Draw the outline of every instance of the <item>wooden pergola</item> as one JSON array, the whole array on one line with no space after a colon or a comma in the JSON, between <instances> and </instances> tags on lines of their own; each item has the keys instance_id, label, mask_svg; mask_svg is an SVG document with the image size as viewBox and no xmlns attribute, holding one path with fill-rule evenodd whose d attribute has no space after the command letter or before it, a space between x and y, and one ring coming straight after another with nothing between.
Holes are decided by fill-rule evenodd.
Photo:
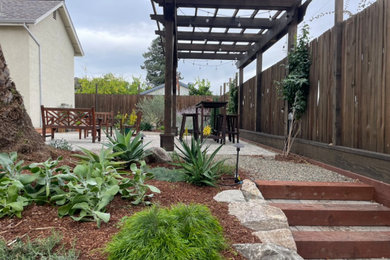
<instances>
[{"instance_id":1,"label":"wooden pergola","mask_svg":"<svg viewBox=\"0 0 390 260\"><path fill-rule=\"evenodd\" d=\"M165 74L165 105L164 122L165 132L161 136L161 146L171 152L174 148L174 137L176 133L176 78L178 59L195 59L228 60L236 61L236 65L239 70L239 85L243 85L243 68L253 61L257 60L256 81L258 90L261 83L262 54L276 42L288 33L289 37L288 46L292 48L297 31L297 25L303 20L307 7L312 0L291 0L151 0L154 12L150 17L157 22L158 29L156 34L161 36L166 61ZM256 101L255 112L259 114L260 105ZM158 14L156 5L162 7L162 13ZM245 10L246 15L240 16L240 10ZM259 91L254 95L261 95ZM260 121L259 115L256 120Z\"/></svg>"}]
</instances>

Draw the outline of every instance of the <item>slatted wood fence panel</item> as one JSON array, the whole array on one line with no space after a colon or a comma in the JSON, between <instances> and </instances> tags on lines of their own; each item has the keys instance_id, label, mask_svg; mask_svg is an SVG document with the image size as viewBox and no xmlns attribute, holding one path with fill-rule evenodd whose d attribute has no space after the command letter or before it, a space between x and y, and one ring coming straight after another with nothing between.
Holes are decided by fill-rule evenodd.
<instances>
[{"instance_id":1,"label":"slatted wood fence panel","mask_svg":"<svg viewBox=\"0 0 390 260\"><path fill-rule=\"evenodd\" d=\"M141 100L145 98L149 98L156 97L149 95L145 96L137 95L102 95L98 94L97 97L97 101L96 112L109 112L113 110L114 114L121 113L131 113L132 109L136 109L136 104ZM214 96L177 96L177 112L189 108L194 107L198 103L203 100L212 100ZM95 94L75 94L75 108L85 108L95 106Z\"/></svg>"},{"instance_id":2,"label":"slatted wood fence panel","mask_svg":"<svg viewBox=\"0 0 390 260\"><path fill-rule=\"evenodd\" d=\"M390 154L390 1L384 0L379 0L368 8L343 23L342 70L342 78L341 97L342 102L341 107L341 145L343 146ZM333 117L332 94L334 87L334 44L335 30L331 29L310 43L310 48L312 60L307 112L302 118L302 130L300 138L326 143L332 143L332 127ZM262 72L261 101L261 132L277 135L283 135L284 123L282 110L285 105L278 98L274 82L282 79L285 74L285 67L279 66L287 61L282 61ZM254 130L253 109L250 104L254 102L255 77L244 83L243 93L245 102L242 113L243 129Z\"/></svg>"},{"instance_id":3,"label":"slatted wood fence panel","mask_svg":"<svg viewBox=\"0 0 390 260\"><path fill-rule=\"evenodd\" d=\"M370 7L366 9L361 13L344 22L343 49L343 74L342 103L342 145L351 147L384 153L390 153L390 80L389 75L390 71L390 19L390 3L387 1L378 1Z\"/></svg>"},{"instance_id":4,"label":"slatted wood fence panel","mask_svg":"<svg viewBox=\"0 0 390 260\"><path fill-rule=\"evenodd\" d=\"M302 129L299 137L304 139L326 143L332 143L332 122L333 118L332 93L334 86L333 76L334 56L334 47L333 40L334 31L330 30L311 42L310 49L312 60L312 64L310 72L310 88L306 113L302 116Z\"/></svg>"},{"instance_id":5,"label":"slatted wood fence panel","mask_svg":"<svg viewBox=\"0 0 390 260\"><path fill-rule=\"evenodd\" d=\"M286 58L273 66L262 72L261 90L261 125L260 127L262 132L271 134L276 135L283 135L284 133L285 122L284 121L284 102L281 98L278 91L277 85L274 81L279 81L283 79L286 74L286 68L282 65L286 63Z\"/></svg>"},{"instance_id":6,"label":"slatted wood fence panel","mask_svg":"<svg viewBox=\"0 0 390 260\"><path fill-rule=\"evenodd\" d=\"M255 111L254 113L255 107L255 96L256 78L253 78L244 83L243 91L242 96L243 94L242 103L242 110L241 114L242 118L242 128L248 130L255 131Z\"/></svg>"}]
</instances>

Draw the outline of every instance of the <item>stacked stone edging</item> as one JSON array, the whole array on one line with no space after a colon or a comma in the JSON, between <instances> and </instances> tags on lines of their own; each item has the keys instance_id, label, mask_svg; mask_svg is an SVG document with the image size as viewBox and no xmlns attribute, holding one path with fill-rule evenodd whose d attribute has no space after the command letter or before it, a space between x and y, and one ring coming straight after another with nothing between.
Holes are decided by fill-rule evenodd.
<instances>
[{"instance_id":1,"label":"stacked stone edging","mask_svg":"<svg viewBox=\"0 0 390 260\"><path fill-rule=\"evenodd\" d=\"M277 259L304 259L296 253L297 248L285 215L281 209L268 205L255 183L249 180L244 180L240 190L228 190L217 194L214 198L216 201L229 203L229 214L237 217L242 225L254 230L253 235L257 236L264 243L258 244L237 244L233 245L243 256L250 260L259 259L267 259L271 256L279 257Z\"/></svg>"}]
</instances>

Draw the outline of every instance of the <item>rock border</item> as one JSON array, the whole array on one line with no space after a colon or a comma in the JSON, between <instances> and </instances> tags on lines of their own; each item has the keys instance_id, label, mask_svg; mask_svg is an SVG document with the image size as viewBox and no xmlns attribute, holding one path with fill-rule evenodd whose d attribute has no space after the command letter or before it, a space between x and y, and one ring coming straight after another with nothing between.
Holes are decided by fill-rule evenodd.
<instances>
[{"instance_id":1,"label":"rock border","mask_svg":"<svg viewBox=\"0 0 390 260\"><path fill-rule=\"evenodd\" d=\"M287 218L281 209L269 205L262 195L256 184L252 180L245 179L240 190L226 190L219 193L213 199L220 202L228 202L229 214L234 216L239 220L241 224L253 230L252 234L258 237L263 243L251 244L234 244L233 246L245 257L250 260L261 259L267 259L271 256L279 258L276 259L284 259L299 260L304 259L297 254L297 248L291 231L288 224Z\"/></svg>"}]
</instances>

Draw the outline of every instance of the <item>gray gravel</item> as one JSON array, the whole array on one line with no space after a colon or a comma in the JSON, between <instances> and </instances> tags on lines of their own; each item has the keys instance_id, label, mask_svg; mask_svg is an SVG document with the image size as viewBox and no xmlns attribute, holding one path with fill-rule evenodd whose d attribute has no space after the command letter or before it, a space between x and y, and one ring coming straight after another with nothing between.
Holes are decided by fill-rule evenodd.
<instances>
[{"instance_id":1,"label":"gray gravel","mask_svg":"<svg viewBox=\"0 0 390 260\"><path fill-rule=\"evenodd\" d=\"M271 159L267 159L251 156L240 156L239 163L239 167L247 171L252 179L270 180L289 181L300 181L333 182L354 182L354 180L334 172L325 169L318 166L306 163L298 163L279 161ZM227 159L226 164L235 165L236 161L236 157L227 155L219 155L217 159Z\"/></svg>"}]
</instances>

